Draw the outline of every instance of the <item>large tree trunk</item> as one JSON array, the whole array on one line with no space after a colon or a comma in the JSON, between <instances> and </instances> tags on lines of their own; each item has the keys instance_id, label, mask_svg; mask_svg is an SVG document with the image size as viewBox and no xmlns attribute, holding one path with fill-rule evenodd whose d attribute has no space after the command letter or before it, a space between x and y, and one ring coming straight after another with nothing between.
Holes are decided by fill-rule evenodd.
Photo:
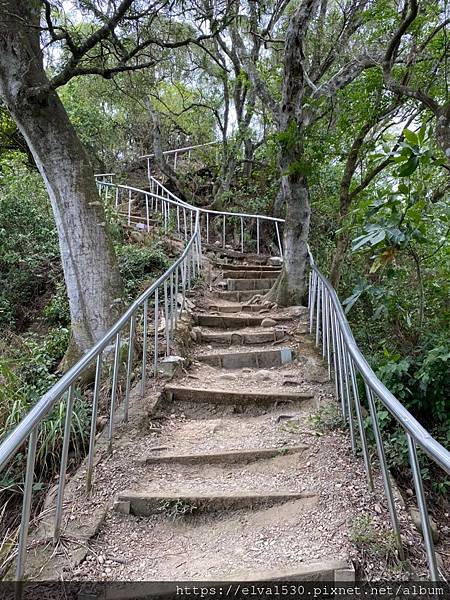
<instances>
[{"instance_id":1,"label":"large tree trunk","mask_svg":"<svg viewBox=\"0 0 450 600\"><path fill-rule=\"evenodd\" d=\"M305 298L307 282L306 277L306 269L308 262L308 247L307 243L309 230L310 218L309 192L306 177L301 177L295 180L290 176L282 176L282 189L286 204L286 216L284 232L284 260L283 269L277 281L268 295L268 299L275 301L280 306L301 305Z\"/></svg>"},{"instance_id":2,"label":"large tree trunk","mask_svg":"<svg viewBox=\"0 0 450 600\"><path fill-rule=\"evenodd\" d=\"M3 19L0 25L0 93L7 107L29 145L38 168L44 180L50 199L58 232L62 263L70 306L72 333L71 345L66 358L71 362L82 354L104 334L117 318L121 302L122 290L119 272L113 248L107 235L104 211L98 195L89 159L71 124L63 106L55 91L40 93L35 90L47 85L48 81L43 66L43 59L39 44L40 3L2 0Z\"/></svg>"},{"instance_id":3,"label":"large tree trunk","mask_svg":"<svg viewBox=\"0 0 450 600\"><path fill-rule=\"evenodd\" d=\"M447 105L446 107L442 108L436 116L436 138L441 148L445 155L447 162L448 167L450 167L450 106Z\"/></svg>"},{"instance_id":4,"label":"large tree trunk","mask_svg":"<svg viewBox=\"0 0 450 600\"><path fill-rule=\"evenodd\" d=\"M300 305L306 296L306 275L308 263L308 240L310 221L310 213L309 190L307 178L307 169L304 157L304 136L308 121L308 115L303 106L305 87L303 67L303 37L309 21L316 7L316 0L306 0L299 5L288 26L285 42L282 99L279 117L279 126L281 146L279 160L282 200L286 207L286 218L284 230L284 265L278 280L268 294L268 299L274 300L279 306Z\"/></svg>"}]
</instances>

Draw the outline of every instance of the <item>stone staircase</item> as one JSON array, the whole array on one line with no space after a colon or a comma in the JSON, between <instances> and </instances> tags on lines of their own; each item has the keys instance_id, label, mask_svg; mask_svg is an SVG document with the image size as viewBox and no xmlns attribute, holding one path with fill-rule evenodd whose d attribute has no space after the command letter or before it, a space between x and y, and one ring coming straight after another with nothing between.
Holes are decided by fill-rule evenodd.
<instances>
[{"instance_id":1,"label":"stone staircase","mask_svg":"<svg viewBox=\"0 0 450 600\"><path fill-rule=\"evenodd\" d=\"M128 458L134 465L113 497L113 510L108 513L93 546L104 560L87 560L73 573L77 578L150 580L275 578L288 575L302 580L351 581L354 576L346 530L344 505L349 501L341 494L349 482L349 471L339 463L350 460L345 440L332 435L327 443L319 443L308 420L321 403L332 401L332 385L306 331L307 309L299 307L279 311L270 305L240 304L224 294L263 293L269 289L280 268L261 263L268 257L257 257L257 261L227 256L221 251L214 253L212 289L197 297L193 314L191 367L166 384L156 411L150 418L149 434L135 441ZM358 460L354 466L362 471Z\"/></svg>"},{"instance_id":2,"label":"stone staircase","mask_svg":"<svg viewBox=\"0 0 450 600\"><path fill-rule=\"evenodd\" d=\"M381 529L388 520L386 507L378 505L375 514L369 507L375 498L367 491L362 461L351 453L347 436L344 430L316 431L311 417L328 405L335 406L334 386L308 332L306 308L279 309L271 303L249 304L223 294L262 293L268 290L280 267L268 265L268 257L253 258L217 248L209 252L210 286L204 285L191 305L190 350L171 381L149 380L143 409L146 415L117 428L113 454L98 458L94 491L87 504L75 477L66 537L76 538L75 521L86 518L83 542L72 551L66 544L63 557L53 555L37 578L49 578L63 571L65 580L116 581L180 581L184 580L261 581L288 579L302 581L353 581L356 553L351 534L353 524L369 510ZM375 484L381 489L381 477L375 472ZM77 475L82 482L84 475L82 468Z\"/></svg>"}]
</instances>

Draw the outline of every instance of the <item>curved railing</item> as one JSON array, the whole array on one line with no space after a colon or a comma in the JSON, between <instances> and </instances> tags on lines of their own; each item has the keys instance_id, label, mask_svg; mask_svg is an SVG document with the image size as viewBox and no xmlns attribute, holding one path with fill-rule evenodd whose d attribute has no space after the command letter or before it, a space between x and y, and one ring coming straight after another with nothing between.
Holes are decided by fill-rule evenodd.
<instances>
[{"instance_id":1,"label":"curved railing","mask_svg":"<svg viewBox=\"0 0 450 600\"><path fill-rule=\"evenodd\" d=\"M391 522L399 554L403 558L403 550L399 521L378 417L377 400L388 410L405 433L408 447L409 460L421 522L431 579L435 581L440 579L427 507L417 449L424 451L437 466L450 475L450 452L434 439L431 435L395 397L378 378L359 349L353 335L341 304L333 287L317 268L310 253L309 315L310 333L315 335L316 347L321 344L323 357L328 362L329 372L333 370L337 397L341 403L342 413L349 425L352 448L355 453L356 447L355 430L357 426L369 488L373 491L373 483L370 459L362 415L362 404L358 384L358 375L362 383L369 413Z\"/></svg>"},{"instance_id":2,"label":"curved railing","mask_svg":"<svg viewBox=\"0 0 450 600\"><path fill-rule=\"evenodd\" d=\"M174 170L177 168L178 162L178 158L183 155L185 155L189 161L192 154L197 152L207 147L212 146L219 144L216 140L208 143L193 145L180 148L163 151L162 154L167 162L171 162L169 161L172 160L172 166ZM138 158L147 160L147 166L148 176L151 177L151 159L155 158L155 154L150 154L146 155L143 155Z\"/></svg>"},{"instance_id":3,"label":"curved railing","mask_svg":"<svg viewBox=\"0 0 450 600\"><path fill-rule=\"evenodd\" d=\"M103 375L104 367L108 364L110 389L109 416L107 435L110 451L113 443L114 417L119 399L120 356L124 341L126 342L125 389L122 401L124 421L128 421L129 399L132 369L139 325L142 331L141 380L141 394L145 392L149 358L149 319L153 318L154 329L152 355L152 372L156 375L159 353L159 324L163 322L165 353L170 353L170 341L184 307L186 290L190 289L192 280L200 271L201 245L198 209L175 200L165 198L163 200L166 213L175 207L182 208L186 218L177 225L186 240L182 254L166 271L135 300L114 325L92 348L45 393L17 426L0 444L0 468L4 469L22 448L27 444L27 458L15 574L17 580L23 580L29 527L35 463L40 424L59 402L65 403L65 421L63 443L61 452L59 481L56 496L53 537L56 544L59 540L63 515L63 504L69 447L72 427L74 398L78 387L82 385L83 375L95 371L93 386L93 401L87 462L86 491L90 491L93 471L97 414L101 388L106 379ZM111 174L102 174L98 180L100 194L107 200L109 190L116 189L118 194L143 192L127 186L115 186L110 182ZM161 201L156 194L145 193L154 203Z\"/></svg>"},{"instance_id":4,"label":"curved railing","mask_svg":"<svg viewBox=\"0 0 450 600\"><path fill-rule=\"evenodd\" d=\"M92 476L97 412L104 359L109 347L113 343L108 437L110 449L113 442L114 415L118 402L119 357L123 338L128 340L123 407L123 420L127 421L133 356L138 320L142 327L141 394L145 392L148 363L149 314L154 322L152 374L156 374L158 361L159 325L164 314L165 353L170 351L170 340L184 306L185 295L201 266L202 242L209 243L211 218L222 220L221 245L226 246L228 232L226 224L236 218L241 225L240 250L245 251L243 228L246 221L256 224L256 251L260 252L260 226L271 227L282 257L281 230L284 220L258 215L209 210L195 207L179 199L150 175L150 191L112 183L113 173L98 175L97 182L105 202L112 203L119 213L125 203L126 224L150 229L156 217L165 231L172 230L185 240L183 252L173 265L132 304L106 335L43 396L21 422L0 445L0 468L4 468L23 445L28 441L27 459L15 578L22 579L24 572L36 451L40 423L59 401L66 403L66 417L55 511L54 540L58 542L60 534L73 404L77 383L86 371L95 367L93 406L87 463L86 487L89 492ZM358 430L369 487L373 488L371 465L362 414L362 404L358 384L358 376L363 385L370 414L389 512L400 556L403 552L399 522L379 424L376 399L388 409L405 432L408 443L409 457L420 515L431 578L438 581L439 576L417 452L418 446L440 467L450 474L450 453L431 436L379 380L359 350L335 290L317 268L310 254L311 267L308 304L310 328L334 378L342 412L349 425L352 448L356 451L356 430ZM132 210L136 205L145 211L145 216L132 220ZM246 224L246 231L255 231Z\"/></svg>"}]
</instances>

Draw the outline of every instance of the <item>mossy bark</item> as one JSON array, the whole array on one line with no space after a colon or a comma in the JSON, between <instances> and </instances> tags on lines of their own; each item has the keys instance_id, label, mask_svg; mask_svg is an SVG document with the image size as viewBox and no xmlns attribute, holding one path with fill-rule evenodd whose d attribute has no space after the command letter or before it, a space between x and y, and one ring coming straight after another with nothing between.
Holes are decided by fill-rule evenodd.
<instances>
[{"instance_id":1,"label":"mossy bark","mask_svg":"<svg viewBox=\"0 0 450 600\"><path fill-rule=\"evenodd\" d=\"M71 364L103 336L118 317L122 303L122 285L113 246L107 235L104 210L97 192L93 170L87 154L78 137L56 92L49 89L39 42L39 28L41 3L3 0L4 18L0 24L0 94L27 143L45 183L51 203L58 233L61 256L70 309L72 334L65 365Z\"/></svg>"}]
</instances>

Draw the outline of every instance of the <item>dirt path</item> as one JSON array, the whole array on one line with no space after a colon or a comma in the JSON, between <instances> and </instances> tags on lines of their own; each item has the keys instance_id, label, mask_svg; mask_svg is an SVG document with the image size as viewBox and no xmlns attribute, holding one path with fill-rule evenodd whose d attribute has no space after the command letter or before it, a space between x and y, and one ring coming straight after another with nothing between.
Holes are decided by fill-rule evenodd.
<instances>
[{"instance_id":1,"label":"dirt path","mask_svg":"<svg viewBox=\"0 0 450 600\"><path fill-rule=\"evenodd\" d=\"M104 457L97 466L94 495L72 505L72 515L107 505L106 515L96 536L87 541L81 562L64 572L64 579L89 580L141 580L238 579L253 573L310 572L309 576L352 580L355 565L364 578L405 578L393 545L380 474L374 469L375 493L369 493L361 457L352 455L347 430L343 428L330 376L307 333L307 316L301 307L284 312L271 306L251 307L219 298L223 266L212 273L212 292L202 294L194 310L193 348L191 368L167 384L165 397L145 423L136 426L110 457ZM400 500L397 509L416 578L426 572L423 556L417 553L418 537ZM202 325L206 315L222 318L218 326ZM251 265L237 269L232 288L245 278L239 276ZM247 325L246 317L274 320ZM251 334L246 345L245 338L226 338L231 334ZM227 319L231 316L242 318L242 323Z\"/></svg>"}]
</instances>

